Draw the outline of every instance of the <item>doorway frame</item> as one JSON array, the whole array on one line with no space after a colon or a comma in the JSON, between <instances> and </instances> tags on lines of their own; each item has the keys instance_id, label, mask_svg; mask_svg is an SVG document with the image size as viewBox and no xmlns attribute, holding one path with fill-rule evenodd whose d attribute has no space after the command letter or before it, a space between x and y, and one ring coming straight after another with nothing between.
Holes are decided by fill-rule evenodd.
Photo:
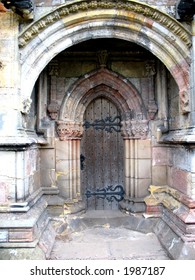
<instances>
[{"instance_id":1,"label":"doorway frame","mask_svg":"<svg viewBox=\"0 0 195 280\"><path fill-rule=\"evenodd\" d=\"M66 189L65 196L69 196L69 200L76 202L82 201L81 190L81 185L80 160L81 140L83 133L83 119L86 108L95 98L102 96L102 92L105 92L104 98L107 98L115 104L121 112L122 121L121 122L122 126L121 131L124 143L124 158L125 196L130 197L134 197L139 196L138 186L139 174L136 173L137 166L139 163L139 156L137 152L139 140L147 140L147 136L149 131L148 127L150 118L150 114L146 109L139 93L131 83L118 74L105 68L102 68L98 70L90 72L75 82L65 96L60 109L59 118L56 122L58 136L64 151L70 151L68 152L64 152L64 161L67 163L63 165L63 170L67 169L67 175L62 173L63 179L60 175L62 168L62 164L56 164L56 173L58 179L58 174L61 181L56 183L63 189ZM58 162L59 158L55 160Z\"/></svg>"}]
</instances>

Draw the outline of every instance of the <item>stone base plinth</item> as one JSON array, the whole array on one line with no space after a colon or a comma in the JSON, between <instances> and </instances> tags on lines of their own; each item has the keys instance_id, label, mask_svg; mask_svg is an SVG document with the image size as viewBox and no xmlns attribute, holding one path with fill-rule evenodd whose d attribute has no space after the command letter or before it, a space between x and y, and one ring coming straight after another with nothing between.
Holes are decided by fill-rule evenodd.
<instances>
[{"instance_id":1,"label":"stone base plinth","mask_svg":"<svg viewBox=\"0 0 195 280\"><path fill-rule=\"evenodd\" d=\"M157 236L159 239L161 243L168 253L171 259L178 260L194 260L195 258L195 242L184 242L180 236L164 221L162 219L158 219L158 221L155 227L154 228L154 232Z\"/></svg>"},{"instance_id":2,"label":"stone base plinth","mask_svg":"<svg viewBox=\"0 0 195 280\"><path fill-rule=\"evenodd\" d=\"M47 259L49 255L53 245L55 238L56 234L52 226L50 218L48 214L47 208L48 202L47 204L48 196L42 196L31 208L28 212L24 213L16 212L18 213L0 213L0 259L12 260L17 259Z\"/></svg>"}]
</instances>

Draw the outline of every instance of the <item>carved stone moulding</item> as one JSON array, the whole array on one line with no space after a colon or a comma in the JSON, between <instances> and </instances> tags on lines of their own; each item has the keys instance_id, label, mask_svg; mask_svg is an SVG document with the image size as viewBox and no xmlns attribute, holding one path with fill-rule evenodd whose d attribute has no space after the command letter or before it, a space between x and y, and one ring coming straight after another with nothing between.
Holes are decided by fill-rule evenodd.
<instances>
[{"instance_id":1,"label":"carved stone moulding","mask_svg":"<svg viewBox=\"0 0 195 280\"><path fill-rule=\"evenodd\" d=\"M71 121L67 120L68 121L62 121L60 120L56 122L57 126L56 130L60 140L62 141L71 140L76 140L81 139L83 132L83 124L80 122Z\"/></svg>"},{"instance_id":2,"label":"carved stone moulding","mask_svg":"<svg viewBox=\"0 0 195 280\"><path fill-rule=\"evenodd\" d=\"M62 5L53 11L43 17L32 25L19 36L19 43L20 47L24 47L28 42L30 40L40 32L55 22L72 14L90 10L95 11L93 10L110 9L123 10L130 11L136 14L141 15L159 23L170 30L177 35L189 48L191 45L191 37L189 32L180 24L173 18L166 14L152 7L150 7L144 3L139 3L136 1L89 1L85 0L83 1L79 1L77 4L73 3L69 3Z\"/></svg>"}]
</instances>

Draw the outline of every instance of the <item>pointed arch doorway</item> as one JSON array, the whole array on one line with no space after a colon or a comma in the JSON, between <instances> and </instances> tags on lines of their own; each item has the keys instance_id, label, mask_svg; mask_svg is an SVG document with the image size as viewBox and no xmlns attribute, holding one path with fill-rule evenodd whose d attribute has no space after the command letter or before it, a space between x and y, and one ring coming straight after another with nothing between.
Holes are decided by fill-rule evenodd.
<instances>
[{"instance_id":1,"label":"pointed arch doorway","mask_svg":"<svg viewBox=\"0 0 195 280\"><path fill-rule=\"evenodd\" d=\"M84 131L81 143L81 187L83 198L86 202L87 209L102 210L118 209L118 202L123 199L124 193L124 154L123 139L121 133L121 113L114 103L102 95L102 96L95 98L87 107L84 116Z\"/></svg>"},{"instance_id":2,"label":"pointed arch doorway","mask_svg":"<svg viewBox=\"0 0 195 280\"><path fill-rule=\"evenodd\" d=\"M56 169L60 174L63 167L70 171L63 181L57 180L58 185L61 186L61 192L68 192L69 199L75 203L84 202L85 208L99 210L110 209L117 209L119 200L127 196L135 197L138 192L138 176L136 167L138 154L137 149L139 139L145 139L148 131L148 122L143 100L133 85L118 74L105 68L96 71L92 71L80 79L70 88L69 93L65 95L60 109L60 118L57 122L57 132L61 143L57 143L59 150L70 151L64 154L64 158L61 161L62 156L61 152L56 160L57 164Z\"/></svg>"}]
</instances>

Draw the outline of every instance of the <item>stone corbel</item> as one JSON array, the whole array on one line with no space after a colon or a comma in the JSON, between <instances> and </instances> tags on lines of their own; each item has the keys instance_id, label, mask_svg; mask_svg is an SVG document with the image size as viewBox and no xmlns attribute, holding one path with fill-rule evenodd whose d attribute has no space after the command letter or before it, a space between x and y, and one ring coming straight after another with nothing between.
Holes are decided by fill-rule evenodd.
<instances>
[{"instance_id":1,"label":"stone corbel","mask_svg":"<svg viewBox=\"0 0 195 280\"><path fill-rule=\"evenodd\" d=\"M169 126L168 121L166 118L164 121L164 124L157 127L157 142L160 142L161 138L163 134L168 132L169 130Z\"/></svg>"},{"instance_id":2,"label":"stone corbel","mask_svg":"<svg viewBox=\"0 0 195 280\"><path fill-rule=\"evenodd\" d=\"M21 111L22 113L27 115L28 113L29 115L30 111L32 100L29 98L25 98L27 99L23 99L22 102L22 106Z\"/></svg>"},{"instance_id":3,"label":"stone corbel","mask_svg":"<svg viewBox=\"0 0 195 280\"><path fill-rule=\"evenodd\" d=\"M58 115L58 112L60 108L59 104L57 103L58 102L53 100L48 106L47 109L49 115L52 120L56 120Z\"/></svg>"},{"instance_id":4,"label":"stone corbel","mask_svg":"<svg viewBox=\"0 0 195 280\"><path fill-rule=\"evenodd\" d=\"M189 95L188 91L181 91L179 92L180 102L180 107L182 114L185 114L190 112L190 108Z\"/></svg>"},{"instance_id":5,"label":"stone corbel","mask_svg":"<svg viewBox=\"0 0 195 280\"><path fill-rule=\"evenodd\" d=\"M151 60L152 61L147 61L145 65L145 76L147 77L152 76L156 74L155 63L155 61Z\"/></svg>"},{"instance_id":6,"label":"stone corbel","mask_svg":"<svg viewBox=\"0 0 195 280\"><path fill-rule=\"evenodd\" d=\"M105 68L107 66L108 58L108 54L107 50L102 50L98 52L97 53L97 54L99 65L101 68Z\"/></svg>"},{"instance_id":7,"label":"stone corbel","mask_svg":"<svg viewBox=\"0 0 195 280\"><path fill-rule=\"evenodd\" d=\"M155 102L155 100L149 100L148 111L148 116L150 120L153 120L155 116L155 115L157 112L158 108Z\"/></svg>"},{"instance_id":8,"label":"stone corbel","mask_svg":"<svg viewBox=\"0 0 195 280\"><path fill-rule=\"evenodd\" d=\"M69 121L57 121L57 129L56 129L60 140L63 141L70 140L74 140L81 139L83 132L83 125L81 122Z\"/></svg>"}]
</instances>

